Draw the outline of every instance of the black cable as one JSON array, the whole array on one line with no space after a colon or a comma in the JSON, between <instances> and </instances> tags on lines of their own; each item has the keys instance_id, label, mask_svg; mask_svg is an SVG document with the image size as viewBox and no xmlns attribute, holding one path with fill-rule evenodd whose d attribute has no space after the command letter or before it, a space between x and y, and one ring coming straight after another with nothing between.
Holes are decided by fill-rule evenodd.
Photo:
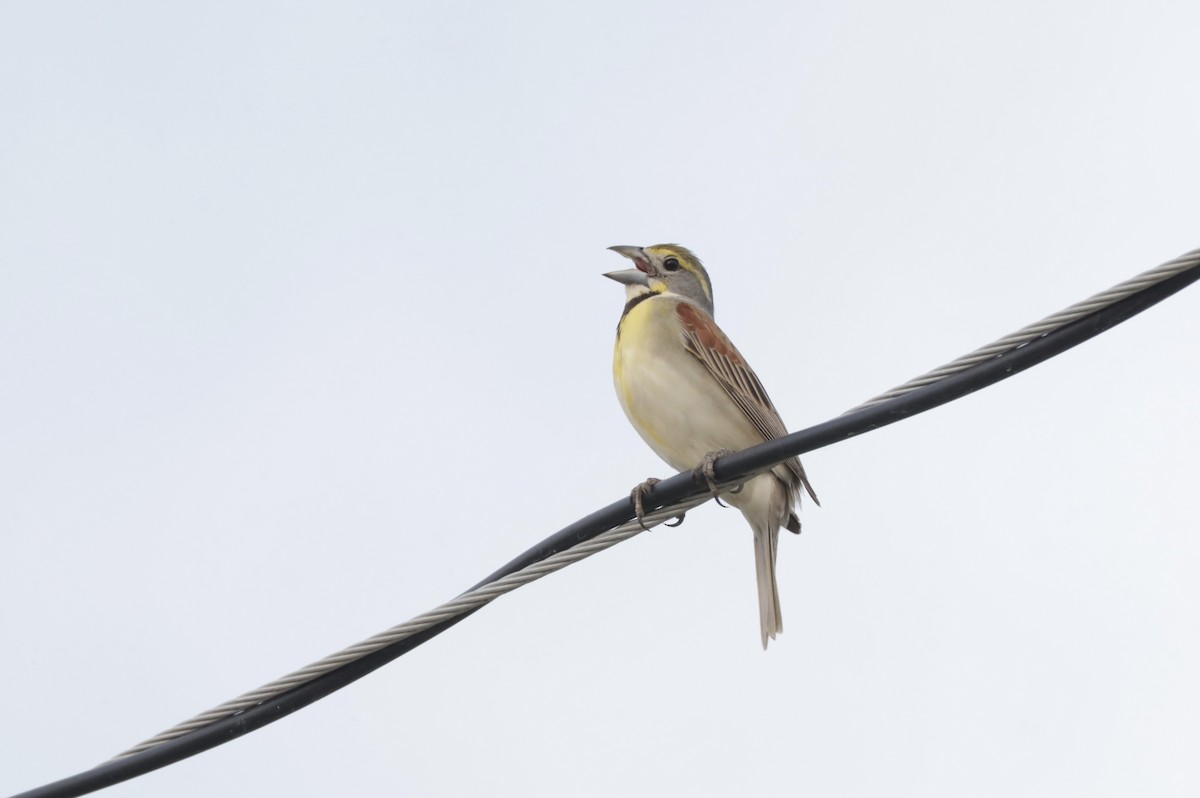
<instances>
[{"instance_id":1,"label":"black cable","mask_svg":"<svg viewBox=\"0 0 1200 798\"><path fill-rule=\"evenodd\" d=\"M1200 279L1200 264L1004 354L912 392L720 459L716 466L718 482L732 481L784 460L899 421L974 392L1034 366L1113 327ZM120 759L108 761L89 770L11 797L14 798L72 798L122 782L213 748L278 720L361 678L429 640L472 614L473 610L316 678L275 698L150 749ZM475 586L487 584L596 536L633 518L632 503L625 497L569 525L527 551ZM707 491L687 471L658 483L645 499L646 512Z\"/></svg>"}]
</instances>

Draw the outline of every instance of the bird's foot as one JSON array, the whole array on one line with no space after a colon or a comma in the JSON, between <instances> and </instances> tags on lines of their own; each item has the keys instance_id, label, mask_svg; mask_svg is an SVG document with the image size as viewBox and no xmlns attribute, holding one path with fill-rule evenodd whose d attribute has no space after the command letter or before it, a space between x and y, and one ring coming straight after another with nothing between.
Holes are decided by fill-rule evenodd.
<instances>
[{"instance_id":1,"label":"bird's foot","mask_svg":"<svg viewBox=\"0 0 1200 798\"><path fill-rule=\"evenodd\" d=\"M715 475L715 463L721 458L736 452L727 448L707 452L702 461L693 471L693 478L706 484L717 504L723 507L727 506L719 498ZM740 492L744 486L740 485L728 492L736 494Z\"/></svg>"},{"instance_id":2,"label":"bird's foot","mask_svg":"<svg viewBox=\"0 0 1200 798\"><path fill-rule=\"evenodd\" d=\"M645 511L644 508L644 496L657 484L662 480L654 477L650 477L642 483L634 487L631 492L631 499L634 505L635 517L641 527L645 531L649 531L644 522Z\"/></svg>"},{"instance_id":3,"label":"bird's foot","mask_svg":"<svg viewBox=\"0 0 1200 798\"><path fill-rule=\"evenodd\" d=\"M651 531L644 523L645 512L644 505L644 496L661 480L650 476L647 480L633 488L630 495L634 506L636 520L644 531ZM681 513L673 523L664 523L669 527L677 527L684 521L685 513Z\"/></svg>"}]
</instances>

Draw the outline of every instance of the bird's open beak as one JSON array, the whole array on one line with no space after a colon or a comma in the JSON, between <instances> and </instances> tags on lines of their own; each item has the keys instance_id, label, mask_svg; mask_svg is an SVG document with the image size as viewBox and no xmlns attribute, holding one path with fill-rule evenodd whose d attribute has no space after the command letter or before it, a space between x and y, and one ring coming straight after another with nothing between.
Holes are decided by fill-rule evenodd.
<instances>
[{"instance_id":1,"label":"bird's open beak","mask_svg":"<svg viewBox=\"0 0 1200 798\"><path fill-rule=\"evenodd\" d=\"M633 260L638 270L648 275L651 271L649 263L649 259L643 248L634 246L623 245L609 247L609 249L627 258Z\"/></svg>"},{"instance_id":2,"label":"bird's open beak","mask_svg":"<svg viewBox=\"0 0 1200 798\"><path fill-rule=\"evenodd\" d=\"M636 269L628 269L604 273L605 276L625 285L635 285L648 286L648 279L646 274Z\"/></svg>"}]
</instances>

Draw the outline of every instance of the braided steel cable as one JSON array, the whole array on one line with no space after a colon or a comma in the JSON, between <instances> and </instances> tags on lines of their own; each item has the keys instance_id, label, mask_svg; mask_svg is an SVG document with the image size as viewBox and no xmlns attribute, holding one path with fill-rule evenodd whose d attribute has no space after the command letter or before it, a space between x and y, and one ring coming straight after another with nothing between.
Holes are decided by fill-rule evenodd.
<instances>
[{"instance_id":1,"label":"braided steel cable","mask_svg":"<svg viewBox=\"0 0 1200 798\"><path fill-rule=\"evenodd\" d=\"M584 517L531 548L455 600L188 721L92 769L21 794L13 798L68 798L115 784L191 756L273 722L353 682L444 631L504 593L638 534L642 529L633 518L632 502L625 498ZM723 490L784 460L898 421L973 392L1027 369L1115 326L1200 279L1200 253L1197 249L977 350L828 421L720 459L714 468ZM646 524L660 523L708 500L711 495L687 471L662 481L645 494Z\"/></svg>"},{"instance_id":2,"label":"braided steel cable","mask_svg":"<svg viewBox=\"0 0 1200 798\"><path fill-rule=\"evenodd\" d=\"M1200 249L1196 249L1120 283L1107 290L1081 301L956 359L936 369L914 378L843 413L848 415L939 381L1032 341L1066 325L1085 317L1200 264Z\"/></svg>"},{"instance_id":3,"label":"braided steel cable","mask_svg":"<svg viewBox=\"0 0 1200 798\"><path fill-rule=\"evenodd\" d=\"M670 520L707 501L710 497L705 495L644 516L644 525L634 519L588 541L556 554L497 580L486 583L411 619L189 719L113 757L117 760L139 753L267 701L330 672L451 619L474 611L512 591L633 537L646 529Z\"/></svg>"}]
</instances>

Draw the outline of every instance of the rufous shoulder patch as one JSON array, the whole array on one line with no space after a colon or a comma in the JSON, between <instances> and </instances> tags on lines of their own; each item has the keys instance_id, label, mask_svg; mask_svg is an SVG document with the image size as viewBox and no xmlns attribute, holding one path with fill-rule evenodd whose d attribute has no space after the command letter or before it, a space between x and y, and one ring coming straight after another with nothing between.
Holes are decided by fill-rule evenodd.
<instances>
[{"instance_id":1,"label":"rufous shoulder patch","mask_svg":"<svg viewBox=\"0 0 1200 798\"><path fill-rule=\"evenodd\" d=\"M707 314L689 302L678 302L676 312L683 326L701 345L715 353L736 363L744 362L741 356L728 338Z\"/></svg>"}]
</instances>

